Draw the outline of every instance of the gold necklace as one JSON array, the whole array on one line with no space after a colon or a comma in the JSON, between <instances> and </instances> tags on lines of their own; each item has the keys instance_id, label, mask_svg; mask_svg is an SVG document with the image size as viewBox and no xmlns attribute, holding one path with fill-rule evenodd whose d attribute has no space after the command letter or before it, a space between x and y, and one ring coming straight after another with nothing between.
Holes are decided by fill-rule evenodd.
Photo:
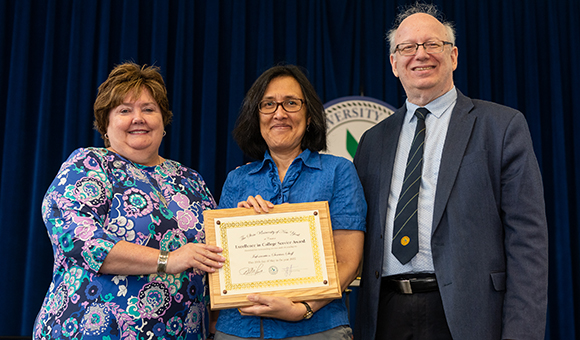
<instances>
[{"instance_id":1,"label":"gold necklace","mask_svg":"<svg viewBox=\"0 0 580 340\"><path fill-rule=\"evenodd\" d=\"M166 209L168 207L168 203L166 199L162 194L161 191L160 193L161 188L157 189L153 184L146 173L136 164L132 161L130 160L131 164L135 167L134 168L138 170L147 181L150 187L152 188L156 195L163 204ZM158 165L159 165L163 166L163 162L161 162L161 157L159 155L158 158L160 162Z\"/></svg>"},{"instance_id":2,"label":"gold necklace","mask_svg":"<svg viewBox=\"0 0 580 340\"><path fill-rule=\"evenodd\" d=\"M154 187L150 181L149 180L150 184L158 197L165 207L167 208L168 203L167 202L166 198Z\"/></svg>"}]
</instances>

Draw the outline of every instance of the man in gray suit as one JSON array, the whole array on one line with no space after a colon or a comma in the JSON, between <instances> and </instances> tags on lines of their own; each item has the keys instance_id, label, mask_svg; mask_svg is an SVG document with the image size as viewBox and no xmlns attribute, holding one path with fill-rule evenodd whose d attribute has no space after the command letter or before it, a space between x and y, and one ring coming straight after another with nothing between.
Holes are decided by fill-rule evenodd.
<instances>
[{"instance_id":1,"label":"man in gray suit","mask_svg":"<svg viewBox=\"0 0 580 340\"><path fill-rule=\"evenodd\" d=\"M519 111L493 103L468 98L454 87L453 77L458 55L453 26L443 20L433 5L418 4L401 13L389 35L392 71L401 81L407 96L406 104L362 136L354 161L365 191L368 209L363 268L355 330L355 339L454 339L465 340L494 339L544 339L546 317L548 264L547 229L541 177L525 118ZM415 110L423 113L415 117Z\"/></svg>"}]
</instances>

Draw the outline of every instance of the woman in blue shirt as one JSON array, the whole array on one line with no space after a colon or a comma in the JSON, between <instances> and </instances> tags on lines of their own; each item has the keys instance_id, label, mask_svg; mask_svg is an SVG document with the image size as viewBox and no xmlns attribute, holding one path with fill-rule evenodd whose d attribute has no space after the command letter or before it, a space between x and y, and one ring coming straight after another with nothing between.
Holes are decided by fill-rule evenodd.
<instances>
[{"instance_id":1,"label":"woman in blue shirt","mask_svg":"<svg viewBox=\"0 0 580 340\"><path fill-rule=\"evenodd\" d=\"M336 251L339 277L343 292L355 278L361 261L365 228L366 204L360 182L353 164L347 159L317 152L326 149L326 119L323 106L312 85L298 67L290 65L272 67L262 74L251 87L244 100L234 133L234 137L243 151L249 156L260 160L231 171L223 187L219 208L252 207L258 212L266 212L276 204L321 201L328 201ZM349 325L347 308L341 299L294 302L287 298L256 294L252 294L247 297L254 305L237 309L224 310L220 312L215 339L230 340L243 338L264 339L352 339L352 334Z\"/></svg>"}]
</instances>

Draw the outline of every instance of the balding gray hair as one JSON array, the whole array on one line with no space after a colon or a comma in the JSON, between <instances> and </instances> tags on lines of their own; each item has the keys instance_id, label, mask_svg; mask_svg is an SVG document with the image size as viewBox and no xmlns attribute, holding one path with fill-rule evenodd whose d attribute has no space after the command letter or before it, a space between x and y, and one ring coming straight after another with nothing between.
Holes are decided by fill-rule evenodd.
<instances>
[{"instance_id":1,"label":"balding gray hair","mask_svg":"<svg viewBox=\"0 0 580 340\"><path fill-rule=\"evenodd\" d=\"M400 25L405 19L414 14L424 13L432 16L444 25L447 31L449 41L455 46L455 29L452 23L445 20L444 15L434 4L429 4L417 2L415 3L403 8L396 17L392 28L387 33L387 37L390 47L390 53L393 54L396 52L395 35Z\"/></svg>"}]
</instances>

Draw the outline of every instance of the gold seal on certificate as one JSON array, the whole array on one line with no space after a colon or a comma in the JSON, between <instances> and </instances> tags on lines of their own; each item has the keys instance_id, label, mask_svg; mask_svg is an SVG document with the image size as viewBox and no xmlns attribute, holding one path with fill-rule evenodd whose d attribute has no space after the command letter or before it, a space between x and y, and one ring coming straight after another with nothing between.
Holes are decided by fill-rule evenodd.
<instances>
[{"instance_id":1,"label":"gold seal on certificate","mask_svg":"<svg viewBox=\"0 0 580 340\"><path fill-rule=\"evenodd\" d=\"M245 296L255 293L287 297L294 301L341 298L341 291L337 272L337 268L328 202L317 202L277 205L267 213L256 214L253 209L239 208L204 211L204 217L207 243L220 246L224 249L222 255L227 258L223 267L218 271L209 274L210 300L212 310L252 305Z\"/></svg>"}]
</instances>

